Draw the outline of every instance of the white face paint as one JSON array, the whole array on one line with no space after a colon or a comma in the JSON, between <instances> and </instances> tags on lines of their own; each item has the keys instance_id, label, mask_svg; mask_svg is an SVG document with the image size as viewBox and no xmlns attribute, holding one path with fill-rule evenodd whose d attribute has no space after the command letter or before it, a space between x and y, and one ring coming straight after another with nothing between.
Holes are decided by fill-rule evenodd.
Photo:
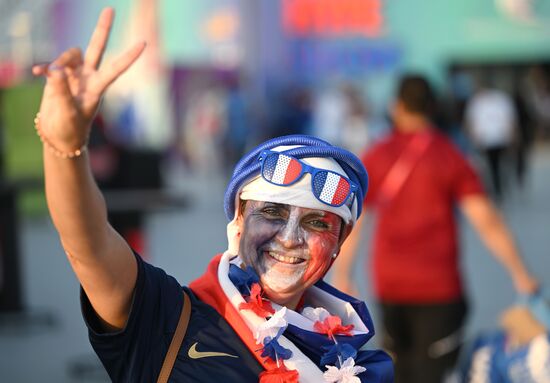
<instances>
[{"instance_id":1,"label":"white face paint","mask_svg":"<svg viewBox=\"0 0 550 383\"><path fill-rule=\"evenodd\" d=\"M241 227L241 239L239 247L239 255L245 264L253 267L259 276L265 295L275 302L284 305L290 302L297 302L305 290L324 276L332 261L332 255L338 251L341 226L342 221L340 217L330 212L275 203L254 201L247 201L240 223Z\"/></svg>"},{"instance_id":2,"label":"white face paint","mask_svg":"<svg viewBox=\"0 0 550 383\"><path fill-rule=\"evenodd\" d=\"M269 268L262 276L262 281L264 285L268 286L273 291L279 293L286 291L296 284L300 281L305 272L305 268L298 270L292 274L284 273L279 272L276 268Z\"/></svg>"}]
</instances>

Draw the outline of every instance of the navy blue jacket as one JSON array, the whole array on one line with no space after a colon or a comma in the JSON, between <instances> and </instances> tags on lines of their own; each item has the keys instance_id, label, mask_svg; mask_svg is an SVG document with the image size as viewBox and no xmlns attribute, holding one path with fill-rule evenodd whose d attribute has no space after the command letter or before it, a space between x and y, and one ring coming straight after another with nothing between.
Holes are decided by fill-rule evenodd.
<instances>
[{"instance_id":1,"label":"navy blue jacket","mask_svg":"<svg viewBox=\"0 0 550 383\"><path fill-rule=\"evenodd\" d=\"M130 316L124 329L114 333L104 333L86 295L81 293L82 311L89 330L90 341L113 382L156 382L159 373L179 319L183 303L182 288L174 278L168 275L162 270L146 263L136 256L138 263L138 275L135 294ZM185 288L191 300L192 310L188 328L169 380L171 382L258 382L258 375L263 371L262 367L226 321L210 306L198 300L190 290ZM227 356L213 356L194 359L189 356L189 351L194 344L200 356L205 352L214 352L230 354L239 358Z\"/></svg>"}]
</instances>

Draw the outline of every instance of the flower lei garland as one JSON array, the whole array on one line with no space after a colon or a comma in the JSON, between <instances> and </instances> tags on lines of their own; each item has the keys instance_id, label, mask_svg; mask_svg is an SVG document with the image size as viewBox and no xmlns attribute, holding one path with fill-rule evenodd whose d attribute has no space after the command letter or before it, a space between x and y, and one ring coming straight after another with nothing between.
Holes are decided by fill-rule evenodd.
<instances>
[{"instance_id":1,"label":"flower lei garland","mask_svg":"<svg viewBox=\"0 0 550 383\"><path fill-rule=\"evenodd\" d=\"M297 370L288 370L283 362L292 356L292 351L281 346L278 341L289 324L285 318L287 308L283 307L276 311L269 300L263 298L259 279L252 267L247 266L244 270L235 265L231 265L229 277L246 301L238 306L239 310L250 310L260 317L267 319L257 329L254 335L257 343L264 346L257 351L262 350L261 356L266 358L268 369L260 374L260 383L298 383L299 374ZM301 314L314 322L314 331L326 335L335 342L333 346L321 348L325 351L319 363L327 368L323 375L325 382L332 383L361 383L357 375L367 370L363 366L355 366L355 359L357 352L354 347L348 344L339 344L334 335L352 336L353 325L343 325L340 317L331 314L324 308L305 307Z\"/></svg>"}]
</instances>

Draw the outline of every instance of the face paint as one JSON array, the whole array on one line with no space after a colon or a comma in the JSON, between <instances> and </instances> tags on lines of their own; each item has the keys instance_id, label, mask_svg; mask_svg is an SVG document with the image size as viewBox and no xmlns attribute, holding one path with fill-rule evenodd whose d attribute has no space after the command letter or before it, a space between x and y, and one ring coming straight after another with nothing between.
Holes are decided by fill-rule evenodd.
<instances>
[{"instance_id":1,"label":"face paint","mask_svg":"<svg viewBox=\"0 0 550 383\"><path fill-rule=\"evenodd\" d=\"M321 210L304 208L288 205L265 202L247 201L241 220L240 256L244 263L253 267L261 278L262 286L268 297L277 303L284 304L289 301L301 298L304 290L322 278L330 266L333 254L338 252L341 226L341 218L335 214Z\"/></svg>"}]
</instances>

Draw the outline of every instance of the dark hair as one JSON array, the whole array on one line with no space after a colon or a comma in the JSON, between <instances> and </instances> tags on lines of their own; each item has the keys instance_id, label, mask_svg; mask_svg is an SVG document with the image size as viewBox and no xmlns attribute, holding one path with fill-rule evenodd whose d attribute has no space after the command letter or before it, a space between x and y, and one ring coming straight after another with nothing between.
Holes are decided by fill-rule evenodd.
<instances>
[{"instance_id":1,"label":"dark hair","mask_svg":"<svg viewBox=\"0 0 550 383\"><path fill-rule=\"evenodd\" d=\"M431 86L426 78L420 75L406 75L402 77L398 85L397 98L409 112L416 113L431 118L435 112L435 97Z\"/></svg>"}]
</instances>

